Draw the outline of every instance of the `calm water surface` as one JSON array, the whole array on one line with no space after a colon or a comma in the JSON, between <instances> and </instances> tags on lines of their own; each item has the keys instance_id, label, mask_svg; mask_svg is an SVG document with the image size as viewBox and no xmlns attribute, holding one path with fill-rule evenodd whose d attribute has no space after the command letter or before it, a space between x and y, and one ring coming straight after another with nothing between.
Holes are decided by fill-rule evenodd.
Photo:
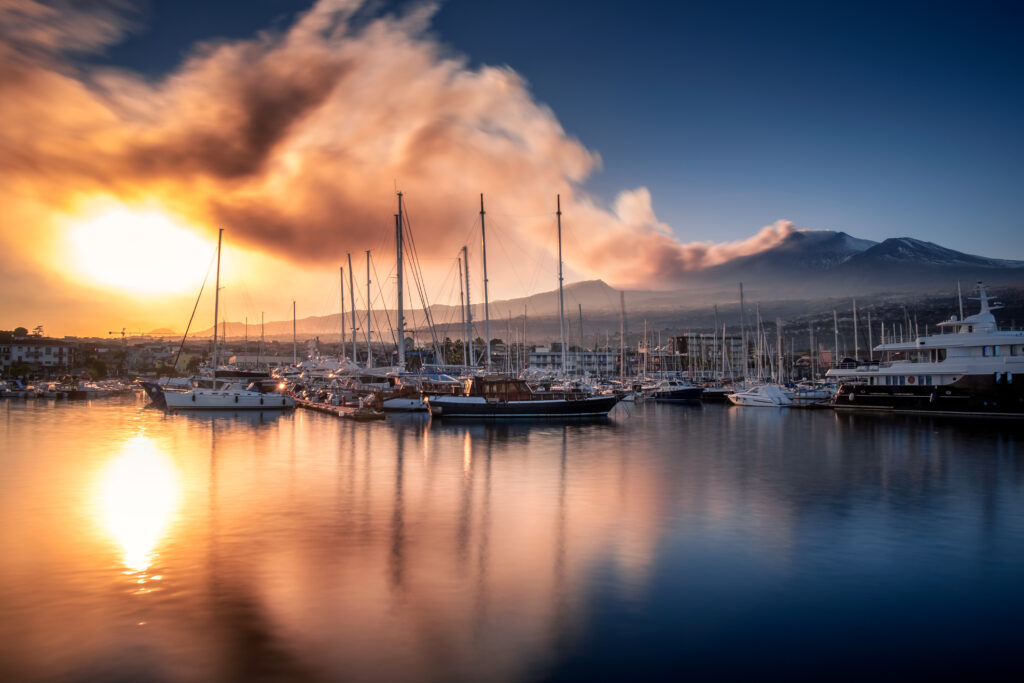
<instances>
[{"instance_id":1,"label":"calm water surface","mask_svg":"<svg viewBox=\"0 0 1024 683\"><path fill-rule=\"evenodd\" d=\"M1024 631L1024 435L1014 425L835 415L830 412L656 405L618 408L600 424L450 424L412 416L363 425L304 411L283 415L169 415L145 409L140 398L80 403L0 401L0 679L30 681L487 680L924 678L950 674L1014 678Z\"/></svg>"}]
</instances>

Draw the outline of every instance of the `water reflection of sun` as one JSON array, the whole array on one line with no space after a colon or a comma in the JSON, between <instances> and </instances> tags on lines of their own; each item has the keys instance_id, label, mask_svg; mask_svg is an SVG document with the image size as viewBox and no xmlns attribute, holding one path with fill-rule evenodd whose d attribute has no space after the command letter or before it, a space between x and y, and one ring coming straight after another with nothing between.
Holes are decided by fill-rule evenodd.
<instances>
[{"instance_id":1,"label":"water reflection of sun","mask_svg":"<svg viewBox=\"0 0 1024 683\"><path fill-rule=\"evenodd\" d=\"M106 531L123 548L123 564L132 572L144 572L152 564L155 546L162 538L179 505L181 489L179 473L170 458L159 450L147 436L139 435L128 441L116 458L112 460L102 475L97 493L98 503Z\"/></svg>"}]
</instances>

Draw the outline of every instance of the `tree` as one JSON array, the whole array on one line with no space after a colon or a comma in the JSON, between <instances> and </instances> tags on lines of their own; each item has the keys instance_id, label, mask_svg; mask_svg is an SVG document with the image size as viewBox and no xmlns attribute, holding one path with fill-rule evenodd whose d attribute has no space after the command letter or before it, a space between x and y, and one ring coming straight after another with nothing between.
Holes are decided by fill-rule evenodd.
<instances>
[{"instance_id":1,"label":"tree","mask_svg":"<svg viewBox=\"0 0 1024 683\"><path fill-rule=\"evenodd\" d=\"M13 332L15 337L24 337L28 335L28 330L24 327L16 327Z\"/></svg>"},{"instance_id":2,"label":"tree","mask_svg":"<svg viewBox=\"0 0 1024 683\"><path fill-rule=\"evenodd\" d=\"M44 336L43 325L39 324L33 328L32 336L36 337L40 337Z\"/></svg>"},{"instance_id":3,"label":"tree","mask_svg":"<svg viewBox=\"0 0 1024 683\"><path fill-rule=\"evenodd\" d=\"M102 359L91 357L85 361L85 365L90 376L95 379L107 376L107 365Z\"/></svg>"}]
</instances>

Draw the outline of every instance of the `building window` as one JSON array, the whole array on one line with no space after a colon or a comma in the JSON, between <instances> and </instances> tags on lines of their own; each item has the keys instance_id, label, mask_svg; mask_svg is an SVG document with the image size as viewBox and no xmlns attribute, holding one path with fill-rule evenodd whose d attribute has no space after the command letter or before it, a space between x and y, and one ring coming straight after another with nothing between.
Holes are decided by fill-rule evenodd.
<instances>
[{"instance_id":1,"label":"building window","mask_svg":"<svg viewBox=\"0 0 1024 683\"><path fill-rule=\"evenodd\" d=\"M991 347L987 346L983 346L983 357L987 357L991 355Z\"/></svg>"},{"instance_id":2,"label":"building window","mask_svg":"<svg viewBox=\"0 0 1024 683\"><path fill-rule=\"evenodd\" d=\"M997 345L993 347L993 355L995 356L999 356L1000 354L1000 346Z\"/></svg>"}]
</instances>

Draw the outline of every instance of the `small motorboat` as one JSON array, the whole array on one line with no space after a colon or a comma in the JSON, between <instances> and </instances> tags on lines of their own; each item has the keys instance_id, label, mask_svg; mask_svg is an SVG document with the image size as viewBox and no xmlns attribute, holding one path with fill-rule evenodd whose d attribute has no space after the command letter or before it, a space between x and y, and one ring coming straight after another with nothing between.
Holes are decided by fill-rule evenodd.
<instances>
[{"instance_id":1,"label":"small motorboat","mask_svg":"<svg viewBox=\"0 0 1024 683\"><path fill-rule=\"evenodd\" d=\"M787 396L782 388L773 384L763 384L744 391L729 394L728 398L731 403L738 406L781 407L792 405L793 401Z\"/></svg>"}]
</instances>

